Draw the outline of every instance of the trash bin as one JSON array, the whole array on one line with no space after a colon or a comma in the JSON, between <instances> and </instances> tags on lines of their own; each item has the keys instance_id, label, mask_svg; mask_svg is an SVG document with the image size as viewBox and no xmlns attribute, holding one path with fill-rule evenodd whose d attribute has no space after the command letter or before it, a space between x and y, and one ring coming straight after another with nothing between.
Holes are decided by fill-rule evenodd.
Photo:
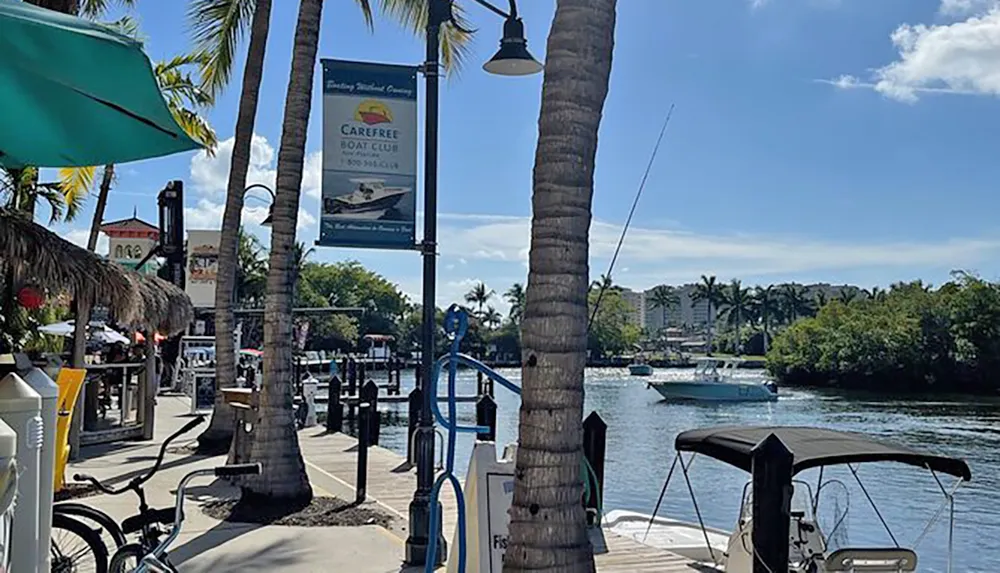
<instances>
[{"instance_id":1,"label":"trash bin","mask_svg":"<svg viewBox=\"0 0 1000 573\"><path fill-rule=\"evenodd\" d=\"M21 377L13 372L0 379L0 417L17 435L18 490L13 513L11 546L18 548L11 557L11 571L19 573L37 571L39 559L39 475L43 430L41 414L41 397Z\"/></svg>"},{"instance_id":2,"label":"trash bin","mask_svg":"<svg viewBox=\"0 0 1000 573\"><path fill-rule=\"evenodd\" d=\"M39 549L39 572L50 571L50 552L46 549L50 546L51 534L52 510L54 488L54 474L57 428L57 412L59 389L56 383L40 368L32 367L19 373L23 379L41 397L41 411L43 434L39 473Z\"/></svg>"},{"instance_id":3,"label":"trash bin","mask_svg":"<svg viewBox=\"0 0 1000 573\"><path fill-rule=\"evenodd\" d=\"M14 499L17 492L17 482L16 447L17 435L7 424L0 420L0 572L11 571L10 564L12 553L11 541Z\"/></svg>"}]
</instances>

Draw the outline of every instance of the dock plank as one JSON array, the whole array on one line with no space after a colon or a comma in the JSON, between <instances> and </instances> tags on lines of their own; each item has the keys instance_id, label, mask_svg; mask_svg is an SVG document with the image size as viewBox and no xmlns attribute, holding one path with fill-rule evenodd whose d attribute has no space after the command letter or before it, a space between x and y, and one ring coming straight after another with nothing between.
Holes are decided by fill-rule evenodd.
<instances>
[{"instance_id":1,"label":"dock plank","mask_svg":"<svg viewBox=\"0 0 1000 573\"><path fill-rule=\"evenodd\" d=\"M601 530L606 551L594 555L597 568L600 573L691 573L707 571L691 560L671 552L646 546L628 538L617 535L607 530ZM390 450L376 446L369 449L367 490L370 497L405 520L416 483L416 473L407 466L405 457ZM309 465L352 488L356 485L357 455L357 440L344 434L327 434L320 426L299 431L299 440L303 455ZM453 537L457 512L456 498L450 488L443 488L440 500L444 511L443 532L449 543Z\"/></svg>"}]
</instances>

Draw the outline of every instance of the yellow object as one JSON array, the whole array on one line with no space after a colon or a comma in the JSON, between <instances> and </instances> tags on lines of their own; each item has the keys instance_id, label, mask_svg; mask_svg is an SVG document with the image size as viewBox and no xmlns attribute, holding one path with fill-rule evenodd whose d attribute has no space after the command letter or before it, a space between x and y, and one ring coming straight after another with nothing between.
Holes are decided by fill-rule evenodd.
<instances>
[{"instance_id":1,"label":"yellow object","mask_svg":"<svg viewBox=\"0 0 1000 573\"><path fill-rule=\"evenodd\" d=\"M58 417L56 427L56 455L54 473L54 491L58 492L63 489L65 481L65 469L70 455L69 434L70 425L75 407L86 376L86 371L82 369L61 368L57 378L57 384L59 388L58 401Z\"/></svg>"}]
</instances>

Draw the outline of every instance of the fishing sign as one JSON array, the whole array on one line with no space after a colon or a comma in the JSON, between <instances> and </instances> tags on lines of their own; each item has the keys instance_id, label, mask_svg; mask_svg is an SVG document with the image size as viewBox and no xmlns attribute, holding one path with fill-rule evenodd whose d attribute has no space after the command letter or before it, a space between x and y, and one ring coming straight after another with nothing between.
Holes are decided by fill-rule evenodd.
<instances>
[{"instance_id":1,"label":"fishing sign","mask_svg":"<svg viewBox=\"0 0 1000 573\"><path fill-rule=\"evenodd\" d=\"M417 67L323 59L323 163L319 245L398 249L413 249L415 242L416 173L417 157Z\"/></svg>"}]
</instances>

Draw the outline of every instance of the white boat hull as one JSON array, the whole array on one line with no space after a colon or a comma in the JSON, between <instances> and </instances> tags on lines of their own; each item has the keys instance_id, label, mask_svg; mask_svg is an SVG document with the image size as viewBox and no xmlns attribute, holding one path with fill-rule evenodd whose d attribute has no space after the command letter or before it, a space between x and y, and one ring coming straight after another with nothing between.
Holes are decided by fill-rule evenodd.
<instances>
[{"instance_id":1,"label":"white boat hull","mask_svg":"<svg viewBox=\"0 0 1000 573\"><path fill-rule=\"evenodd\" d=\"M650 383L649 386L657 391L664 399L672 401L703 401L726 402L769 402L777 400L778 394L763 383L722 382L700 381L665 381Z\"/></svg>"},{"instance_id":2,"label":"white boat hull","mask_svg":"<svg viewBox=\"0 0 1000 573\"><path fill-rule=\"evenodd\" d=\"M730 536L729 532L707 527L704 532L699 525L657 516L650 527L650 516L631 511L613 510L604 516L602 523L603 527L618 535L633 539L641 544L666 550L701 563L722 565ZM711 552L706 542L706 535L712 548Z\"/></svg>"}]
</instances>

